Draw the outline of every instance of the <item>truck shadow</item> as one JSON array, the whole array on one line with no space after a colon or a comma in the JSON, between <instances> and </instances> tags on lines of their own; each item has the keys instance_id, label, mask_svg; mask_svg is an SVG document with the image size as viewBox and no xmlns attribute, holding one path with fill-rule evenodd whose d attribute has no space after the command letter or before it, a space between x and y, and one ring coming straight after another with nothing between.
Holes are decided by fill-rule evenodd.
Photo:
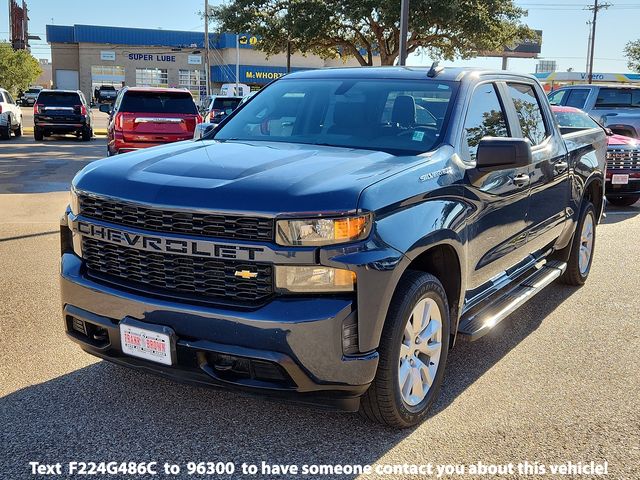
<instances>
[{"instance_id":1,"label":"truck shadow","mask_svg":"<svg viewBox=\"0 0 640 480\"><path fill-rule=\"evenodd\" d=\"M396 431L362 420L356 415L330 412L252 398L206 388L180 385L164 379L103 362L99 362L52 380L11 393L0 400L0 419L4 427L0 434L7 478L30 478L28 461L52 462L87 461L151 461L179 463L186 467L187 462L232 461L239 470L243 462L258 464L263 461L273 464L373 464L397 444L412 434L428 434L429 420L414 429ZM499 325L497 331L474 343L459 343L451 353L443 389L431 415L437 415L540 325L544 318L577 290L559 285L549 288ZM353 478L357 475L343 475L338 478Z\"/></svg>"}]
</instances>

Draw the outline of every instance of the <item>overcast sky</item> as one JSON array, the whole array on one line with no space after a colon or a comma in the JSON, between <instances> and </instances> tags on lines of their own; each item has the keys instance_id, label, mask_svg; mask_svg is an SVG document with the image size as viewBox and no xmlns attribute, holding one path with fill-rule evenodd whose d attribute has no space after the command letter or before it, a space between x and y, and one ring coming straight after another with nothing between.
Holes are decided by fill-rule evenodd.
<instances>
[{"instance_id":1,"label":"overcast sky","mask_svg":"<svg viewBox=\"0 0 640 480\"><path fill-rule=\"evenodd\" d=\"M45 25L52 23L63 25L83 24L198 31L203 31L203 23L197 14L204 6L204 0L182 0L178 2L163 0L111 0L107 2L94 0L28 0L30 15L30 33L42 37L40 41L32 40L32 52L38 58L50 58L50 51L46 42ZM590 4L590 0L516 0L517 4L529 10L529 15L523 20L532 28L543 30L543 42L541 58L558 61L558 70L564 71L571 67L576 71L585 71L588 34L588 22L593 14L584 8ZM613 6L598 15L594 72L623 73L628 71L623 52L624 45L629 41L640 38L640 0L608 0ZM444 62L444 64L473 65L482 67L501 68L501 58L477 58L466 61ZM528 73L535 71L536 60L520 59L509 59L509 69ZM0 7L0 40L6 40L8 36L7 0L2 0L4 6ZM430 64L431 58L412 56L408 64Z\"/></svg>"}]
</instances>

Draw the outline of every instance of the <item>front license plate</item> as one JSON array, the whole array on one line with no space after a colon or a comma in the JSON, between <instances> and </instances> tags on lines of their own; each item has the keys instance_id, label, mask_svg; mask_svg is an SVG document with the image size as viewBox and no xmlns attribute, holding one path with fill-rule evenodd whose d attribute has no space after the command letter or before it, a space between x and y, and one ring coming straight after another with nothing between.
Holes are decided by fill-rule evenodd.
<instances>
[{"instance_id":1,"label":"front license plate","mask_svg":"<svg viewBox=\"0 0 640 480\"><path fill-rule=\"evenodd\" d=\"M132 356L137 357L167 365L172 365L171 350L171 340L169 335L121 323L120 328L121 345L124 353Z\"/></svg>"},{"instance_id":2,"label":"front license plate","mask_svg":"<svg viewBox=\"0 0 640 480\"><path fill-rule=\"evenodd\" d=\"M613 174L612 177L612 184L615 185L625 185L629 183L629 175L627 174Z\"/></svg>"}]
</instances>

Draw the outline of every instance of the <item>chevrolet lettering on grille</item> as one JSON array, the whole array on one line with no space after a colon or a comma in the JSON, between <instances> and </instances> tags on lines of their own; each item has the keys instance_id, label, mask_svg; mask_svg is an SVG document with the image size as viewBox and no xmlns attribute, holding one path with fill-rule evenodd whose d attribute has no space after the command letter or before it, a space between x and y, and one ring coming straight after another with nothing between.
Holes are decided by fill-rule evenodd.
<instances>
[{"instance_id":1,"label":"chevrolet lettering on grille","mask_svg":"<svg viewBox=\"0 0 640 480\"><path fill-rule=\"evenodd\" d=\"M140 250L190 256L194 256L238 260L258 260L259 254L265 251L263 247L225 244L208 241L184 239L142 234L90 223L79 220L71 223L72 230L80 235Z\"/></svg>"}]
</instances>

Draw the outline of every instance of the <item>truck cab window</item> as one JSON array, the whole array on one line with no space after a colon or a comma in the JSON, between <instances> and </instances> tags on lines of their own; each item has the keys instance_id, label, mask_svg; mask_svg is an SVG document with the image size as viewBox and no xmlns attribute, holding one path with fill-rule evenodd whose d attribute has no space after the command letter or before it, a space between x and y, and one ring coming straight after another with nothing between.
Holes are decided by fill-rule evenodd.
<instances>
[{"instance_id":1,"label":"truck cab window","mask_svg":"<svg viewBox=\"0 0 640 480\"><path fill-rule=\"evenodd\" d=\"M547 136L547 131L539 102L532 86L527 84L521 84L509 83L508 90L517 114L518 118L524 138L528 138L533 146L541 144Z\"/></svg>"},{"instance_id":2,"label":"truck cab window","mask_svg":"<svg viewBox=\"0 0 640 480\"><path fill-rule=\"evenodd\" d=\"M589 89L572 89L567 96L567 100L565 104L567 106L583 109L587 99L589 93Z\"/></svg>"},{"instance_id":3,"label":"truck cab window","mask_svg":"<svg viewBox=\"0 0 640 480\"><path fill-rule=\"evenodd\" d=\"M504 113L493 84L484 84L476 88L471 99L464 126L464 132L471 160L475 160L478 145L481 139L485 137L508 137L509 135Z\"/></svg>"},{"instance_id":4,"label":"truck cab window","mask_svg":"<svg viewBox=\"0 0 640 480\"><path fill-rule=\"evenodd\" d=\"M565 94L567 94L567 90L556 90L548 95L549 103L552 105L561 105L563 98L568 95Z\"/></svg>"}]
</instances>

